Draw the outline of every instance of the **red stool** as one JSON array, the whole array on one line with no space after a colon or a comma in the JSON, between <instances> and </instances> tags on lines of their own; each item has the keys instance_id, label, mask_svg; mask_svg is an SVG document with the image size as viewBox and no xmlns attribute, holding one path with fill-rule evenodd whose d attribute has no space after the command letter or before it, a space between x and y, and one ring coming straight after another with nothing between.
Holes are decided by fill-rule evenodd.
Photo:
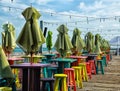
<instances>
[{"instance_id":1,"label":"red stool","mask_svg":"<svg viewBox=\"0 0 120 91\"><path fill-rule=\"evenodd\" d=\"M71 88L73 87L74 91L76 91L76 87L75 76L74 69L72 68L64 68L64 74L68 75L67 76L67 85L70 89Z\"/></svg>"},{"instance_id":2,"label":"red stool","mask_svg":"<svg viewBox=\"0 0 120 91\"><path fill-rule=\"evenodd\" d=\"M107 64L110 60L110 55L108 54L106 54Z\"/></svg>"},{"instance_id":3,"label":"red stool","mask_svg":"<svg viewBox=\"0 0 120 91\"><path fill-rule=\"evenodd\" d=\"M87 73L90 79L92 78L91 70L91 66L89 62L85 62L86 64Z\"/></svg>"},{"instance_id":4,"label":"red stool","mask_svg":"<svg viewBox=\"0 0 120 91\"><path fill-rule=\"evenodd\" d=\"M95 61L93 60L88 60L91 66L91 73L96 75L96 70Z\"/></svg>"}]
</instances>

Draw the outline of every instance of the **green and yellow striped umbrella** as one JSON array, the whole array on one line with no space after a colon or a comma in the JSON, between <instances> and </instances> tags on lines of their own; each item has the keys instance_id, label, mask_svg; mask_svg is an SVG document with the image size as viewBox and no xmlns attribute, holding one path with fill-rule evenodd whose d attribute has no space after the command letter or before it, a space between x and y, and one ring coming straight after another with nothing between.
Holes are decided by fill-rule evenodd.
<instances>
[{"instance_id":1,"label":"green and yellow striped umbrella","mask_svg":"<svg viewBox=\"0 0 120 91\"><path fill-rule=\"evenodd\" d=\"M9 23L8 24L4 24L3 26L4 32L2 32L2 46L6 54L7 53L8 54L12 52L16 46L15 39L15 29L13 25Z\"/></svg>"},{"instance_id":2,"label":"green and yellow striped umbrella","mask_svg":"<svg viewBox=\"0 0 120 91\"><path fill-rule=\"evenodd\" d=\"M64 25L63 24L61 25L57 28L57 31L60 33L57 35L57 39L54 46L56 49L61 55L61 57L64 57L68 51L70 51L71 48L73 48L72 44L70 40L70 38L67 32L68 32L68 28Z\"/></svg>"},{"instance_id":3,"label":"green and yellow striped umbrella","mask_svg":"<svg viewBox=\"0 0 120 91\"><path fill-rule=\"evenodd\" d=\"M79 52L81 52L84 47L85 49L85 43L81 37L80 35L81 33L79 29L77 28L75 28L73 32L72 40L71 41L74 48Z\"/></svg>"},{"instance_id":4,"label":"green and yellow striped umbrella","mask_svg":"<svg viewBox=\"0 0 120 91\"><path fill-rule=\"evenodd\" d=\"M0 47L0 77L3 78L12 78L13 80L14 76L12 72L9 64L5 54L1 46Z\"/></svg>"},{"instance_id":5,"label":"green and yellow striped umbrella","mask_svg":"<svg viewBox=\"0 0 120 91\"><path fill-rule=\"evenodd\" d=\"M101 45L101 36L98 34L96 34L95 37L95 53L97 54L101 54L102 52L101 51L101 47L100 49Z\"/></svg>"},{"instance_id":6,"label":"green and yellow striped umbrella","mask_svg":"<svg viewBox=\"0 0 120 91\"><path fill-rule=\"evenodd\" d=\"M27 54L31 54L32 56L32 54L37 52L42 44L45 43L45 39L41 30L39 26L38 19L40 18L41 14L33 7L29 7L25 9L22 13L22 14L24 17L26 21L25 25L23 26L22 30L19 35L16 41L17 45L21 48L22 48L22 50Z\"/></svg>"},{"instance_id":7,"label":"green and yellow striped umbrella","mask_svg":"<svg viewBox=\"0 0 120 91\"><path fill-rule=\"evenodd\" d=\"M87 48L88 53L93 53L94 51L95 46L94 41L94 35L90 32L88 32L85 36L86 50Z\"/></svg>"},{"instance_id":8,"label":"green and yellow striped umbrella","mask_svg":"<svg viewBox=\"0 0 120 91\"><path fill-rule=\"evenodd\" d=\"M49 54L52 47L52 32L50 31L48 31L48 35L46 39L46 44L49 51Z\"/></svg>"}]
</instances>

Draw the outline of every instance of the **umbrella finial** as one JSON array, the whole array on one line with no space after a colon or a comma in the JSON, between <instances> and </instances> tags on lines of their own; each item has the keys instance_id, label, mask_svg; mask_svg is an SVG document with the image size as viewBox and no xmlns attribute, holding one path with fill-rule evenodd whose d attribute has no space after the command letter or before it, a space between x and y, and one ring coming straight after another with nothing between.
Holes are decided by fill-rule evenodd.
<instances>
[{"instance_id":1,"label":"umbrella finial","mask_svg":"<svg viewBox=\"0 0 120 91\"><path fill-rule=\"evenodd\" d=\"M31 6L32 8L32 4L31 2Z\"/></svg>"}]
</instances>

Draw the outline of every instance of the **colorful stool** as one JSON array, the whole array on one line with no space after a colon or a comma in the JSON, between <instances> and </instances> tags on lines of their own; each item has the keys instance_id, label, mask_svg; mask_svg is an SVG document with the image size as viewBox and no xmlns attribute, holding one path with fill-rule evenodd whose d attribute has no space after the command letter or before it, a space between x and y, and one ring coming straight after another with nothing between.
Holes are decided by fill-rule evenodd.
<instances>
[{"instance_id":1,"label":"colorful stool","mask_svg":"<svg viewBox=\"0 0 120 91\"><path fill-rule=\"evenodd\" d=\"M100 70L103 75L104 73L104 71L103 60L97 60L96 71L97 75Z\"/></svg>"},{"instance_id":2,"label":"colorful stool","mask_svg":"<svg viewBox=\"0 0 120 91\"><path fill-rule=\"evenodd\" d=\"M87 71L86 67L86 63L79 63L79 67L83 68L82 69L82 75L83 81L88 81Z\"/></svg>"},{"instance_id":3,"label":"colorful stool","mask_svg":"<svg viewBox=\"0 0 120 91\"><path fill-rule=\"evenodd\" d=\"M52 91L59 91L59 85L61 90L62 91L68 91L67 82L67 75L65 74L55 74L54 77L55 77L54 90ZM60 85L60 83L61 83L61 84Z\"/></svg>"},{"instance_id":4,"label":"colorful stool","mask_svg":"<svg viewBox=\"0 0 120 91\"><path fill-rule=\"evenodd\" d=\"M12 91L12 88L10 87L0 87L0 91Z\"/></svg>"},{"instance_id":5,"label":"colorful stool","mask_svg":"<svg viewBox=\"0 0 120 91\"><path fill-rule=\"evenodd\" d=\"M104 64L102 65L107 66L106 56L104 56L102 57L103 63Z\"/></svg>"},{"instance_id":6,"label":"colorful stool","mask_svg":"<svg viewBox=\"0 0 120 91\"><path fill-rule=\"evenodd\" d=\"M54 84L54 80L56 79L52 78L41 78L40 81L42 82L42 86L41 91L53 91ZM47 85L47 89L46 87Z\"/></svg>"},{"instance_id":7,"label":"colorful stool","mask_svg":"<svg viewBox=\"0 0 120 91\"><path fill-rule=\"evenodd\" d=\"M93 60L89 60L89 62L91 66L91 73L96 75L96 68L95 61Z\"/></svg>"},{"instance_id":8,"label":"colorful stool","mask_svg":"<svg viewBox=\"0 0 120 91\"><path fill-rule=\"evenodd\" d=\"M71 89L73 86L74 91L76 91L76 89L75 76L74 69L72 68L64 68L64 74L68 75L67 76L67 85L69 88L69 91L70 91L70 87Z\"/></svg>"},{"instance_id":9,"label":"colorful stool","mask_svg":"<svg viewBox=\"0 0 120 91\"><path fill-rule=\"evenodd\" d=\"M91 80L92 77L92 73L91 75L92 70L91 72L91 66L89 62L85 62L86 64L87 75L88 75Z\"/></svg>"},{"instance_id":10,"label":"colorful stool","mask_svg":"<svg viewBox=\"0 0 120 91\"><path fill-rule=\"evenodd\" d=\"M82 68L78 66L72 66L73 70L74 68L75 74L75 78L78 88L83 88L82 77L82 73L81 75L82 71Z\"/></svg>"}]
</instances>

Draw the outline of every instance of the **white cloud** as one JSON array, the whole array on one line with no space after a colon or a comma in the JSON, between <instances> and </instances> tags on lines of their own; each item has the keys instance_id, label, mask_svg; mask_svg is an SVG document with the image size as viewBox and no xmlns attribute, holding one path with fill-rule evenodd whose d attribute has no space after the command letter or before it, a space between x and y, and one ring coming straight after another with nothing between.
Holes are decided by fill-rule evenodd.
<instances>
[{"instance_id":1,"label":"white cloud","mask_svg":"<svg viewBox=\"0 0 120 91\"><path fill-rule=\"evenodd\" d=\"M80 2L79 7L82 11L87 12L91 12L105 8L105 6L102 1L98 1L100 2L96 1L91 5L87 5L83 2Z\"/></svg>"}]
</instances>

